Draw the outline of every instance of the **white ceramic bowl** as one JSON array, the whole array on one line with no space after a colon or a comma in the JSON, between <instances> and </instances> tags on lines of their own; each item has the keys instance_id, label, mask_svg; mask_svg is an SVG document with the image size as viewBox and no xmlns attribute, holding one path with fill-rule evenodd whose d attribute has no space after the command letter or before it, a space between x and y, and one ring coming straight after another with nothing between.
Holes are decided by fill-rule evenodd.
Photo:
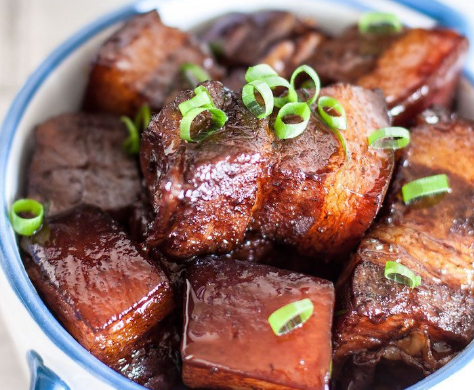
<instances>
[{"instance_id":1,"label":"white ceramic bowl","mask_svg":"<svg viewBox=\"0 0 474 390\"><path fill-rule=\"evenodd\" d=\"M143 0L111 13L94 22L73 36L56 49L30 77L13 102L7 114L0 133L0 239L0 305L26 373L29 359L33 390L109 390L113 389L130 390L145 389L110 369L86 351L64 330L44 305L31 284L23 267L8 217L9 206L21 192L23 185L25 163L32 150L31 134L35 125L57 114L78 109L87 79L88 65L104 39L123 21L137 14L157 8L165 23L188 30L200 25L209 19L231 11L253 11L261 9L286 9L305 16L314 16L323 27L335 32L356 21L360 13L369 9L387 10L396 12L407 25L428 27L438 23L457 29L471 38L467 23L462 16L449 8L431 0L419 0L379 1L349 0L329 0L325 1L307 0L245 0L211 1L175 0L171 1ZM410 388L410 390L472 388L469 381L474 382L474 344L472 344L439 371ZM462 115L471 118L474 114L470 109L474 102L474 78L466 70L459 91L459 110Z\"/></svg>"}]
</instances>

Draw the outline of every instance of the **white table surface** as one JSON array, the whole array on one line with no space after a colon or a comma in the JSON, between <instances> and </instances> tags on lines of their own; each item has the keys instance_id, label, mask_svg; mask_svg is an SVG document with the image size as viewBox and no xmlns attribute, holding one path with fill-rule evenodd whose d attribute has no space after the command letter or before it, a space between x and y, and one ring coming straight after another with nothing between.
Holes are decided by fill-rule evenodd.
<instances>
[{"instance_id":1,"label":"white table surface","mask_svg":"<svg viewBox=\"0 0 474 390\"><path fill-rule=\"evenodd\" d=\"M46 55L67 37L91 20L113 8L128 2L123 0L0 0L0 118L3 118L11 100L30 72L44 59ZM0 390L22 390L28 388L28 379L21 374L11 341L0 317ZM442 0L452 6L460 9L472 19L474 25L474 8L470 0Z\"/></svg>"}]
</instances>

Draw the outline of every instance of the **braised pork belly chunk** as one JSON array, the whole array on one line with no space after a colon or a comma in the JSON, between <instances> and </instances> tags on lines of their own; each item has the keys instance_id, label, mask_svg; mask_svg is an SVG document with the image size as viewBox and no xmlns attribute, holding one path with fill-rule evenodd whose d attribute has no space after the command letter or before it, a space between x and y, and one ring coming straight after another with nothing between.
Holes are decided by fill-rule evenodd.
<instances>
[{"instance_id":1,"label":"braised pork belly chunk","mask_svg":"<svg viewBox=\"0 0 474 390\"><path fill-rule=\"evenodd\" d=\"M173 297L168 279L162 271L143 255L139 248L108 215L93 207L85 205L48 219L41 233L23 241L23 246L27 253L25 264L29 275L38 292L61 323L85 348L105 363L112 364L132 349L136 340L146 333L168 314L174 306Z\"/></svg>"},{"instance_id":2,"label":"braised pork belly chunk","mask_svg":"<svg viewBox=\"0 0 474 390\"><path fill-rule=\"evenodd\" d=\"M393 170L393 152L376 150L368 147L367 136L376 129L388 126L389 121L383 96L377 93L348 85L338 84L321 90L321 95L333 97L344 106L347 118L347 129L344 133L349 156L347 160L342 146L326 124L315 116L312 117L304 133L294 139L280 140L276 142L276 155L270 178L262 186L263 195L259 207L254 214L254 227L262 232L264 236L292 245L305 255L312 255L325 260L342 258L352 251L374 218L382 203Z\"/></svg>"},{"instance_id":3,"label":"braised pork belly chunk","mask_svg":"<svg viewBox=\"0 0 474 390\"><path fill-rule=\"evenodd\" d=\"M387 205L388 214L369 231L338 282L341 306L345 313L337 319L335 330L335 368L337 389L371 389L385 374L379 374L378 365L400 365L405 367L405 372L418 371L418 377L427 375L444 365L472 340L474 333L474 305L472 272L474 221L474 176L469 167L474 158L474 124L459 119L435 124L423 124L412 129L410 146L404 151ZM400 193L401 186L413 180L436 174L448 174L451 192L407 205L402 201ZM421 285L413 289L383 277L386 261L398 261L421 277Z\"/></svg>"},{"instance_id":4,"label":"braised pork belly chunk","mask_svg":"<svg viewBox=\"0 0 474 390\"><path fill-rule=\"evenodd\" d=\"M181 66L187 63L197 64L209 72L210 76L215 78L220 76L221 72L215 65L210 52L200 45L193 35L175 28L164 25L155 10L131 19L104 43L92 65L89 81L84 100L84 106L87 110L108 112L123 115L134 116L141 106L147 104L153 111L161 109L167 100L173 99L180 90L191 87L182 76Z\"/></svg>"},{"instance_id":5,"label":"braised pork belly chunk","mask_svg":"<svg viewBox=\"0 0 474 390\"><path fill-rule=\"evenodd\" d=\"M48 204L50 216L62 212L81 204L91 204L101 208L121 220L126 219L134 204L140 197L141 190L138 165L135 159L124 152L122 145L128 136L125 127L116 117L79 113L77 114L64 114L50 119L35 129L35 149L28 175L28 196Z\"/></svg>"},{"instance_id":6,"label":"braised pork belly chunk","mask_svg":"<svg viewBox=\"0 0 474 390\"><path fill-rule=\"evenodd\" d=\"M341 35L322 43L320 47L307 62L317 70L324 83L341 82L349 82L371 89L380 88L384 93L395 124L406 124L425 109L434 104L450 107L455 89L457 85L468 45L466 38L453 31L439 28L431 29L404 29L397 33L381 34L361 34L355 26L347 30Z\"/></svg>"},{"instance_id":7,"label":"braised pork belly chunk","mask_svg":"<svg viewBox=\"0 0 474 390\"><path fill-rule=\"evenodd\" d=\"M185 312L185 323L181 351L183 362L183 378L185 385L195 388L248 389L326 389L329 376L329 367L331 360L331 348L330 341L334 293L332 284L324 280L249 262L231 261L201 260L190 267L186 281ZM314 312L302 327L280 337L276 336L268 323L268 317L276 310L285 305L307 298L314 304Z\"/></svg>"},{"instance_id":8,"label":"braised pork belly chunk","mask_svg":"<svg viewBox=\"0 0 474 390\"><path fill-rule=\"evenodd\" d=\"M242 241L257 200L258 181L267 174L272 148L272 139L267 120L257 120L243 105L240 96L224 88L221 83L213 81L202 84L210 93L215 105L226 113L229 119L223 128L199 143L190 143L180 139L180 123L182 116L178 108L179 104L193 97L194 93L190 91L183 92L154 118L142 138L141 155L142 170L147 182L156 216L153 232L149 239L150 245L159 245L165 253L173 256L184 257L213 253L224 253L231 250Z\"/></svg>"}]
</instances>

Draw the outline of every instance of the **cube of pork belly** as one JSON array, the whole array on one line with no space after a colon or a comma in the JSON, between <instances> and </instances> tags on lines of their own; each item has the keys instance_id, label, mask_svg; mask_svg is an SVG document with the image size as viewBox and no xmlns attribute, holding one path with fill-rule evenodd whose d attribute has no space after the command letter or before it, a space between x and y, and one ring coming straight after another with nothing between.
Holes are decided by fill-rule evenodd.
<instances>
[{"instance_id":1,"label":"cube of pork belly","mask_svg":"<svg viewBox=\"0 0 474 390\"><path fill-rule=\"evenodd\" d=\"M145 104L149 105L152 110L158 110L179 91L192 86L186 84L185 80L180 73L180 67L185 63L193 63L202 67L214 78L218 78L222 72L216 67L210 53L201 46L192 35L175 28L164 26L156 10L145 14L134 17L104 43L92 65L89 81L84 99L84 106L87 110L100 111L132 116L136 114L140 107Z\"/></svg>"},{"instance_id":2,"label":"cube of pork belly","mask_svg":"<svg viewBox=\"0 0 474 390\"><path fill-rule=\"evenodd\" d=\"M148 240L149 245L158 246L168 255L184 258L194 256L229 252L242 242L258 198L257 194L260 180L267 175L273 150L272 143L273 135L269 128L267 119L257 120L243 104L240 96L228 90L218 81L203 82L216 106L227 114L228 120L222 129L198 143L186 142L179 137L182 114L177 106L195 95L189 90L181 93L157 115L153 118L148 128L143 134L140 154L142 170L149 189L152 204L156 213L155 224Z\"/></svg>"},{"instance_id":3,"label":"cube of pork belly","mask_svg":"<svg viewBox=\"0 0 474 390\"><path fill-rule=\"evenodd\" d=\"M395 124L405 124L426 108L434 104L449 107L451 106L468 47L467 39L453 31L441 29L426 30L422 29L413 29L397 40L378 58L374 70L358 80L357 84L366 88L380 88L384 93Z\"/></svg>"},{"instance_id":4,"label":"cube of pork belly","mask_svg":"<svg viewBox=\"0 0 474 390\"><path fill-rule=\"evenodd\" d=\"M151 390L166 390L171 388L178 379L180 373L179 369L180 365L179 347L180 341L180 334L182 326L181 319L177 320L174 315L170 315L137 341L131 351L112 365L113 369L135 382Z\"/></svg>"},{"instance_id":5,"label":"cube of pork belly","mask_svg":"<svg viewBox=\"0 0 474 390\"><path fill-rule=\"evenodd\" d=\"M474 252L474 170L471 165L474 160L474 123L458 119L452 120L442 112L436 124L421 124L411 130L411 141L408 147L402 150L400 165L386 204L387 215L373 226L348 264L338 283L339 301L344 312L337 318L334 337L335 352L334 369L336 389L373 389L386 382L384 367L398 366L398 371L408 387L416 379L430 374L447 363L474 339L474 282L472 277ZM437 174L445 174L449 177L450 193L423 199L407 206L402 200L401 187L410 181ZM421 286L411 288L383 277L386 261L398 261L421 277ZM424 116L432 123L436 114L432 112Z\"/></svg>"},{"instance_id":6,"label":"cube of pork belly","mask_svg":"<svg viewBox=\"0 0 474 390\"><path fill-rule=\"evenodd\" d=\"M248 262L206 259L196 262L188 271L185 301L185 323L181 351L183 363L183 380L186 385L195 388L203 387L225 389L327 389L331 356L331 328L334 300L333 286L330 282L313 277ZM282 336L275 335L268 322L268 317L276 310L289 303L308 298L314 303L314 313L302 326Z\"/></svg>"},{"instance_id":7,"label":"cube of pork belly","mask_svg":"<svg viewBox=\"0 0 474 390\"><path fill-rule=\"evenodd\" d=\"M126 154L122 146L128 135L125 127L116 117L78 113L79 114L64 114L50 119L35 129L35 148L28 176L28 196L49 204L49 216L61 212L83 203L94 205L110 213L116 218L121 220L125 218L135 202L140 198L140 174L136 159Z\"/></svg>"},{"instance_id":8,"label":"cube of pork belly","mask_svg":"<svg viewBox=\"0 0 474 390\"><path fill-rule=\"evenodd\" d=\"M163 272L149 261L141 252L137 244L133 242L109 216L93 206L80 206L72 210L48 219L40 233L28 239L23 243L28 255L25 259L27 271L33 283L47 305L67 330L88 350L105 363L110 364L115 362L133 347L134 342L154 326L172 310L174 303L169 281Z\"/></svg>"}]
</instances>

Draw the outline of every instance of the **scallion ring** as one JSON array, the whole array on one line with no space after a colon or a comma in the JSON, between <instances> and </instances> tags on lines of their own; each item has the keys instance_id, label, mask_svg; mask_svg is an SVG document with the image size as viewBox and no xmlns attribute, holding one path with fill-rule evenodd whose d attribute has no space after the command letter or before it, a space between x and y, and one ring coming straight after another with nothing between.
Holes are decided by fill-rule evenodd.
<instances>
[{"instance_id":1,"label":"scallion ring","mask_svg":"<svg viewBox=\"0 0 474 390\"><path fill-rule=\"evenodd\" d=\"M196 108L205 107L214 107L214 104L209 94L206 89L206 92L200 90L194 97L183 102L178 105L178 107L182 115L184 116L191 110Z\"/></svg>"},{"instance_id":2,"label":"scallion ring","mask_svg":"<svg viewBox=\"0 0 474 390\"><path fill-rule=\"evenodd\" d=\"M245 75L245 79L248 83L268 77L273 76L278 76L277 72L270 66L266 64L261 64L251 67L248 68Z\"/></svg>"},{"instance_id":3,"label":"scallion ring","mask_svg":"<svg viewBox=\"0 0 474 390\"><path fill-rule=\"evenodd\" d=\"M346 130L347 126L347 121L345 111L342 105L335 99L328 96L321 96L318 100L318 110L319 114L323 120L331 129ZM335 111L338 115L333 115L327 111Z\"/></svg>"},{"instance_id":4,"label":"scallion ring","mask_svg":"<svg viewBox=\"0 0 474 390\"><path fill-rule=\"evenodd\" d=\"M151 120L151 111L149 106L147 105L143 105L139 110L135 118L134 123L137 129L141 130L142 131L146 130Z\"/></svg>"},{"instance_id":5,"label":"scallion ring","mask_svg":"<svg viewBox=\"0 0 474 390\"><path fill-rule=\"evenodd\" d=\"M330 130L336 137L339 141L343 149L346 158L346 162L350 160L350 155L349 150L348 150L346 141L343 135L338 129L334 129L330 128Z\"/></svg>"},{"instance_id":6,"label":"scallion ring","mask_svg":"<svg viewBox=\"0 0 474 390\"><path fill-rule=\"evenodd\" d=\"M273 112L274 104L274 99L273 94L270 88L264 81L260 80L256 80L247 84L243 87L242 94L242 99L244 104L251 113L256 117L260 119L264 118L268 116ZM259 104L255 96L255 91L257 91L261 96L263 100L263 106Z\"/></svg>"},{"instance_id":7,"label":"scallion ring","mask_svg":"<svg viewBox=\"0 0 474 390\"><path fill-rule=\"evenodd\" d=\"M269 316L268 321L274 333L278 336L280 336L290 332L305 323L311 316L314 310L314 306L311 300L307 298L299 301L296 301L282 307L274 312Z\"/></svg>"},{"instance_id":8,"label":"scallion ring","mask_svg":"<svg viewBox=\"0 0 474 390\"><path fill-rule=\"evenodd\" d=\"M139 153L140 145L140 138L139 131L134 122L127 116L123 116L119 118L125 125L129 133L128 138L123 142L122 147L128 154L133 155Z\"/></svg>"},{"instance_id":9,"label":"scallion ring","mask_svg":"<svg viewBox=\"0 0 474 390\"><path fill-rule=\"evenodd\" d=\"M320 79L318 75L314 69L309 66L305 65L301 65L294 71L291 77L290 82L291 86L296 90L297 89L295 83L297 78L300 74L305 73L309 76L311 80L306 80L305 87L307 86L308 81L315 90L313 96L306 101L309 104L313 104L316 100L320 92L321 84Z\"/></svg>"},{"instance_id":10,"label":"scallion ring","mask_svg":"<svg viewBox=\"0 0 474 390\"><path fill-rule=\"evenodd\" d=\"M362 34L376 34L395 33L399 32L403 29L403 25L400 20L396 15L391 13L375 12L370 12L363 14L359 21L359 32Z\"/></svg>"},{"instance_id":11,"label":"scallion ring","mask_svg":"<svg viewBox=\"0 0 474 390\"><path fill-rule=\"evenodd\" d=\"M298 98L297 94L295 90L287 80L279 76L269 76L260 80L267 84L272 90L279 87L285 88L289 91L285 95L281 96L274 96L274 106L279 108L283 107L286 103L293 102L297 102L297 98Z\"/></svg>"},{"instance_id":12,"label":"scallion ring","mask_svg":"<svg viewBox=\"0 0 474 390\"><path fill-rule=\"evenodd\" d=\"M30 236L39 230L43 222L44 214L44 208L42 204L35 200L31 199L20 199L13 203L10 213L10 221L15 232L23 236ZM21 216L21 214L32 214L31 218Z\"/></svg>"},{"instance_id":13,"label":"scallion ring","mask_svg":"<svg viewBox=\"0 0 474 390\"><path fill-rule=\"evenodd\" d=\"M413 288L421 285L421 277L405 266L397 262L391 261L387 261L385 265L384 274L385 278L386 278L400 284Z\"/></svg>"},{"instance_id":14,"label":"scallion ring","mask_svg":"<svg viewBox=\"0 0 474 390\"><path fill-rule=\"evenodd\" d=\"M368 138L368 142L369 146L375 149L400 149L408 145L410 141L410 132L406 128L398 127L388 127L379 129L370 134Z\"/></svg>"},{"instance_id":15,"label":"scallion ring","mask_svg":"<svg viewBox=\"0 0 474 390\"><path fill-rule=\"evenodd\" d=\"M307 126L310 118L311 112L308 104L300 102L294 103L288 103L283 106L280 110L275 120L274 127L275 133L279 139L287 139L296 137L302 133L303 133ZM301 118L301 122L292 124L283 122L286 116L297 116Z\"/></svg>"},{"instance_id":16,"label":"scallion ring","mask_svg":"<svg viewBox=\"0 0 474 390\"><path fill-rule=\"evenodd\" d=\"M429 176L412 181L402 186L402 193L403 201L408 204L415 200L428 196L436 195L448 192L450 191L448 176L444 174L439 174L437 175Z\"/></svg>"},{"instance_id":17,"label":"scallion ring","mask_svg":"<svg viewBox=\"0 0 474 390\"><path fill-rule=\"evenodd\" d=\"M228 118L224 111L221 110L214 107L201 107L199 108L195 108L187 112L185 116L182 118L180 126L180 137L184 140L191 142L195 142L200 141L206 138L212 134L216 131L224 126ZM211 127L193 139L191 136L191 127L194 120L197 116L206 111L207 111L211 114L213 123Z\"/></svg>"},{"instance_id":18,"label":"scallion ring","mask_svg":"<svg viewBox=\"0 0 474 390\"><path fill-rule=\"evenodd\" d=\"M207 71L200 66L196 64L192 63L185 63L179 68L184 77L191 87L194 87L200 83L211 79L211 78Z\"/></svg>"}]
</instances>

